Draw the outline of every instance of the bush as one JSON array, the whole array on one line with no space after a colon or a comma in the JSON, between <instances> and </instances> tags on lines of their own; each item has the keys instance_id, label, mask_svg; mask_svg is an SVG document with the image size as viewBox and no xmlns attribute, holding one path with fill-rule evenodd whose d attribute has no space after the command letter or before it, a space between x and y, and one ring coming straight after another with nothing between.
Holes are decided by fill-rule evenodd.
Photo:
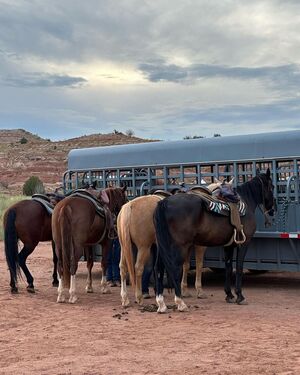
<instances>
[{"instance_id":1,"label":"bush","mask_svg":"<svg viewBox=\"0 0 300 375\"><path fill-rule=\"evenodd\" d=\"M38 193L42 194L46 192L45 191L43 183L39 178L35 176L32 176L24 183L23 188L23 194L27 196L31 196L34 194Z\"/></svg>"},{"instance_id":2,"label":"bush","mask_svg":"<svg viewBox=\"0 0 300 375\"><path fill-rule=\"evenodd\" d=\"M24 137L22 137L20 141L21 144L25 144L29 141Z\"/></svg>"},{"instance_id":3,"label":"bush","mask_svg":"<svg viewBox=\"0 0 300 375\"><path fill-rule=\"evenodd\" d=\"M131 129L128 129L128 131L127 129L125 133L128 137L132 137L134 135L134 131Z\"/></svg>"}]
</instances>

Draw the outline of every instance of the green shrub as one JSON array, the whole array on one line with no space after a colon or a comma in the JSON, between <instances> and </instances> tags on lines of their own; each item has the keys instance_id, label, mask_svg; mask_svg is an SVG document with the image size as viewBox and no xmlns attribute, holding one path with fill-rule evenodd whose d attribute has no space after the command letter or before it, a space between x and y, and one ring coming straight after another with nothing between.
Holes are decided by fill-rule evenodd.
<instances>
[{"instance_id":1,"label":"green shrub","mask_svg":"<svg viewBox=\"0 0 300 375\"><path fill-rule=\"evenodd\" d=\"M45 191L43 183L37 176L32 176L24 183L23 188L23 194L27 196L31 196L34 194L38 193L42 194L46 192Z\"/></svg>"},{"instance_id":2,"label":"green shrub","mask_svg":"<svg viewBox=\"0 0 300 375\"><path fill-rule=\"evenodd\" d=\"M22 137L20 141L21 144L25 144L29 141L24 137Z\"/></svg>"},{"instance_id":3,"label":"green shrub","mask_svg":"<svg viewBox=\"0 0 300 375\"><path fill-rule=\"evenodd\" d=\"M1 223L0 228L0 240L2 240L4 239L3 228L3 224L2 226L3 220L3 216L5 211L15 203L26 198L23 196L8 196L0 194L0 219Z\"/></svg>"}]
</instances>

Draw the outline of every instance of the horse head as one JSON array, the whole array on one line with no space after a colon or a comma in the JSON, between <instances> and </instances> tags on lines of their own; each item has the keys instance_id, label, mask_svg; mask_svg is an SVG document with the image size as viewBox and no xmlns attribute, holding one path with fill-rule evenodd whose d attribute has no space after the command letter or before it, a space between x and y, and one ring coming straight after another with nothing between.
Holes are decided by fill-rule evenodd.
<instances>
[{"instance_id":1,"label":"horse head","mask_svg":"<svg viewBox=\"0 0 300 375\"><path fill-rule=\"evenodd\" d=\"M274 193L274 188L271 176L270 169L268 168L266 172L267 173L260 173L256 176L260 182L261 183L262 201L262 202L265 212L272 216L274 215L274 208L275 204Z\"/></svg>"},{"instance_id":2,"label":"horse head","mask_svg":"<svg viewBox=\"0 0 300 375\"><path fill-rule=\"evenodd\" d=\"M109 200L108 206L111 212L115 214L117 216L121 209L121 208L128 200L126 193L127 186L122 186L124 187L116 187L118 188L110 187L103 190L106 194Z\"/></svg>"}]
</instances>

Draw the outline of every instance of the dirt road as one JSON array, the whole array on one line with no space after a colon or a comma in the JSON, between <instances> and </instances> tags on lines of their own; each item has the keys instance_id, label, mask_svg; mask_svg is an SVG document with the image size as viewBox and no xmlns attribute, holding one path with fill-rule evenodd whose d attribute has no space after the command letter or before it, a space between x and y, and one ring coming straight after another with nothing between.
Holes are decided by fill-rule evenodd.
<instances>
[{"instance_id":1,"label":"dirt road","mask_svg":"<svg viewBox=\"0 0 300 375\"><path fill-rule=\"evenodd\" d=\"M151 374L221 374L274 374L279 375L300 374L300 273L271 273L259 276L245 275L244 292L250 304L246 306L225 304L222 278L208 271L204 277L204 286L209 298L205 300L185 299L191 310L185 314L171 310L165 315L149 312L141 312L135 304L126 310L121 309L119 288L113 288L110 295L100 295L99 264L94 267L94 294L86 294L84 290L86 273L84 263L80 264L78 276L79 299L76 305L56 304L56 289L51 286L52 265L50 244L40 244L29 259L28 264L35 278L36 294L28 294L24 283L20 283L20 295L10 296L8 274L3 253L3 243L0 243L0 374L101 374L106 375L128 374L132 375ZM167 303L173 304L173 296L166 294ZM155 303L152 298L147 304Z\"/></svg>"}]
</instances>

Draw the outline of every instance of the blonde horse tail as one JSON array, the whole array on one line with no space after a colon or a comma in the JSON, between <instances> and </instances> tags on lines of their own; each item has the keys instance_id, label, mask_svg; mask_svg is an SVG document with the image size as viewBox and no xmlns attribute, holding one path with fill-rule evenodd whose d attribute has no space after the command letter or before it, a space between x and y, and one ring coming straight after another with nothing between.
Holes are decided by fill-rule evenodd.
<instances>
[{"instance_id":1,"label":"blonde horse tail","mask_svg":"<svg viewBox=\"0 0 300 375\"><path fill-rule=\"evenodd\" d=\"M62 254L62 263L63 278L64 288L70 288L70 281L71 271L70 273L72 259L74 259L74 250L71 231L71 207L66 206L61 209L60 214L60 219L61 232Z\"/></svg>"},{"instance_id":2,"label":"blonde horse tail","mask_svg":"<svg viewBox=\"0 0 300 375\"><path fill-rule=\"evenodd\" d=\"M130 233L131 206L131 202L127 202L122 208L118 216L117 228L118 230L118 235L121 247L121 259L124 259L128 270L131 283L134 289L135 287L135 276L134 259L133 255L131 238Z\"/></svg>"}]
</instances>

